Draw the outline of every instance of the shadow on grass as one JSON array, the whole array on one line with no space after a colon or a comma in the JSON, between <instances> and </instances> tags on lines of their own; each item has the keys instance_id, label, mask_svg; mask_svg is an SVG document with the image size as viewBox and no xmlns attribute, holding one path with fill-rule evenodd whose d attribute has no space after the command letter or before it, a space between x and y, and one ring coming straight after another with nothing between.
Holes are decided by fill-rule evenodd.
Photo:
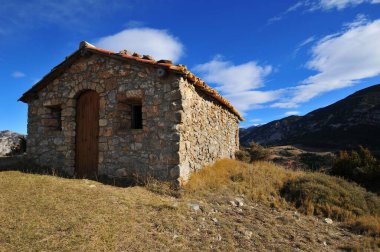
<instances>
[{"instance_id":1,"label":"shadow on grass","mask_svg":"<svg viewBox=\"0 0 380 252\"><path fill-rule=\"evenodd\" d=\"M29 159L27 159L26 155L17 155L15 156L0 157L0 172L11 171L18 171L24 173L42 175L55 176L63 178L74 179L87 179L99 182L103 184L108 185L119 187L128 187L140 185L144 184L133 178L115 178L109 177L105 175L79 178L71 175L60 170L49 168L51 167L43 167L34 163L34 162Z\"/></svg>"}]
</instances>

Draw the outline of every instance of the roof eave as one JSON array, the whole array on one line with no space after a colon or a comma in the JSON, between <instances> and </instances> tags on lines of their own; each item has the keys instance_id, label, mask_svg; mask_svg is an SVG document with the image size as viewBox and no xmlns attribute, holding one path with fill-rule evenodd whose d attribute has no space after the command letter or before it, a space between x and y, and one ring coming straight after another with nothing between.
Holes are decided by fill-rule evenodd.
<instances>
[{"instance_id":1,"label":"roof eave","mask_svg":"<svg viewBox=\"0 0 380 252\"><path fill-rule=\"evenodd\" d=\"M209 86L202 80L193 74L183 65L174 65L170 63L166 63L165 61L155 61L150 59L146 59L133 56L133 55L117 53L110 51L98 48L84 41L82 41L78 50L77 50L67 57L61 63L56 66L38 82L34 85L17 100L26 103L37 97L37 93L58 76L61 74L78 59L83 56L88 55L89 52L110 57L119 60L132 60L135 62L147 63L153 66L162 67L173 72L181 75L187 79L187 80L219 102L241 121L245 120L238 111L233 107L231 103L227 100L214 89Z\"/></svg>"}]
</instances>

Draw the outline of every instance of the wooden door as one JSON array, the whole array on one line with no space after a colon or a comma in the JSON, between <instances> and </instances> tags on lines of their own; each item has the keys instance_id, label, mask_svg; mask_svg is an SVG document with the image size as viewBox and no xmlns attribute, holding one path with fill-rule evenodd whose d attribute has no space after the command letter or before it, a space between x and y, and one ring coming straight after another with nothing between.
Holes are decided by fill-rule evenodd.
<instances>
[{"instance_id":1,"label":"wooden door","mask_svg":"<svg viewBox=\"0 0 380 252\"><path fill-rule=\"evenodd\" d=\"M94 91L86 91L80 95L77 101L76 114L76 145L75 168L76 177L94 178L97 174L98 166L98 145L99 123L99 95Z\"/></svg>"}]
</instances>

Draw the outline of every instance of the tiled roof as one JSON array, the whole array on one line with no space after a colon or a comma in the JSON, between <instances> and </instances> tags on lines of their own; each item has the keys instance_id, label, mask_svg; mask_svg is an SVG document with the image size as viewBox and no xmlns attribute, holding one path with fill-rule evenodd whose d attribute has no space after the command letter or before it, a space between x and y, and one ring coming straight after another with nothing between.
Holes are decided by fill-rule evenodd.
<instances>
[{"instance_id":1,"label":"tiled roof","mask_svg":"<svg viewBox=\"0 0 380 252\"><path fill-rule=\"evenodd\" d=\"M214 89L209 86L202 80L189 71L184 65L173 65L170 60L163 60L155 61L150 55L140 55L136 53L131 54L126 50L120 51L119 53L95 47L87 42L81 41L79 49L65 59L66 60L51 70L42 80L37 83L18 100L25 102L31 95L44 87L50 81L63 72L66 66L70 65L77 59L83 55L83 52L87 51L120 59L127 59L149 64L159 66L181 75L201 91L210 96L216 100L234 114L242 121L244 120L240 114L232 105L229 101L222 96Z\"/></svg>"}]
</instances>

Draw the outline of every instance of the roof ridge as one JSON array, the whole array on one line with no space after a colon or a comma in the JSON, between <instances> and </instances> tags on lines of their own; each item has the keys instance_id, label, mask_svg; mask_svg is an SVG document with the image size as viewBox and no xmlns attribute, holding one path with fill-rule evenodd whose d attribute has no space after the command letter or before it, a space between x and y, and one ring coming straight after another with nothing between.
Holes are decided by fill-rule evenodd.
<instances>
[{"instance_id":1,"label":"roof ridge","mask_svg":"<svg viewBox=\"0 0 380 252\"><path fill-rule=\"evenodd\" d=\"M61 63L52 69L50 73L43 77L43 79L37 83L22 96L19 100L25 102L28 95L34 91L38 91L44 80L48 81L53 73L57 71L59 75L59 69L64 66L69 59L75 61L78 54L83 55L83 52L88 51L96 53L120 58L121 59L128 59L159 66L164 67L168 69L176 72L180 74L184 77L196 87L210 96L227 108L234 114L237 116L240 121L244 121L244 119L241 115L231 103L221 95L220 95L218 91L209 86L205 81L195 75L184 65L179 64L175 66L171 60L163 59L157 61L152 58L154 57L147 55L141 55L137 53L131 54L127 50L123 50L118 53L108 50L97 47L91 44L86 41L81 41L79 45L79 49L70 55Z\"/></svg>"}]
</instances>

